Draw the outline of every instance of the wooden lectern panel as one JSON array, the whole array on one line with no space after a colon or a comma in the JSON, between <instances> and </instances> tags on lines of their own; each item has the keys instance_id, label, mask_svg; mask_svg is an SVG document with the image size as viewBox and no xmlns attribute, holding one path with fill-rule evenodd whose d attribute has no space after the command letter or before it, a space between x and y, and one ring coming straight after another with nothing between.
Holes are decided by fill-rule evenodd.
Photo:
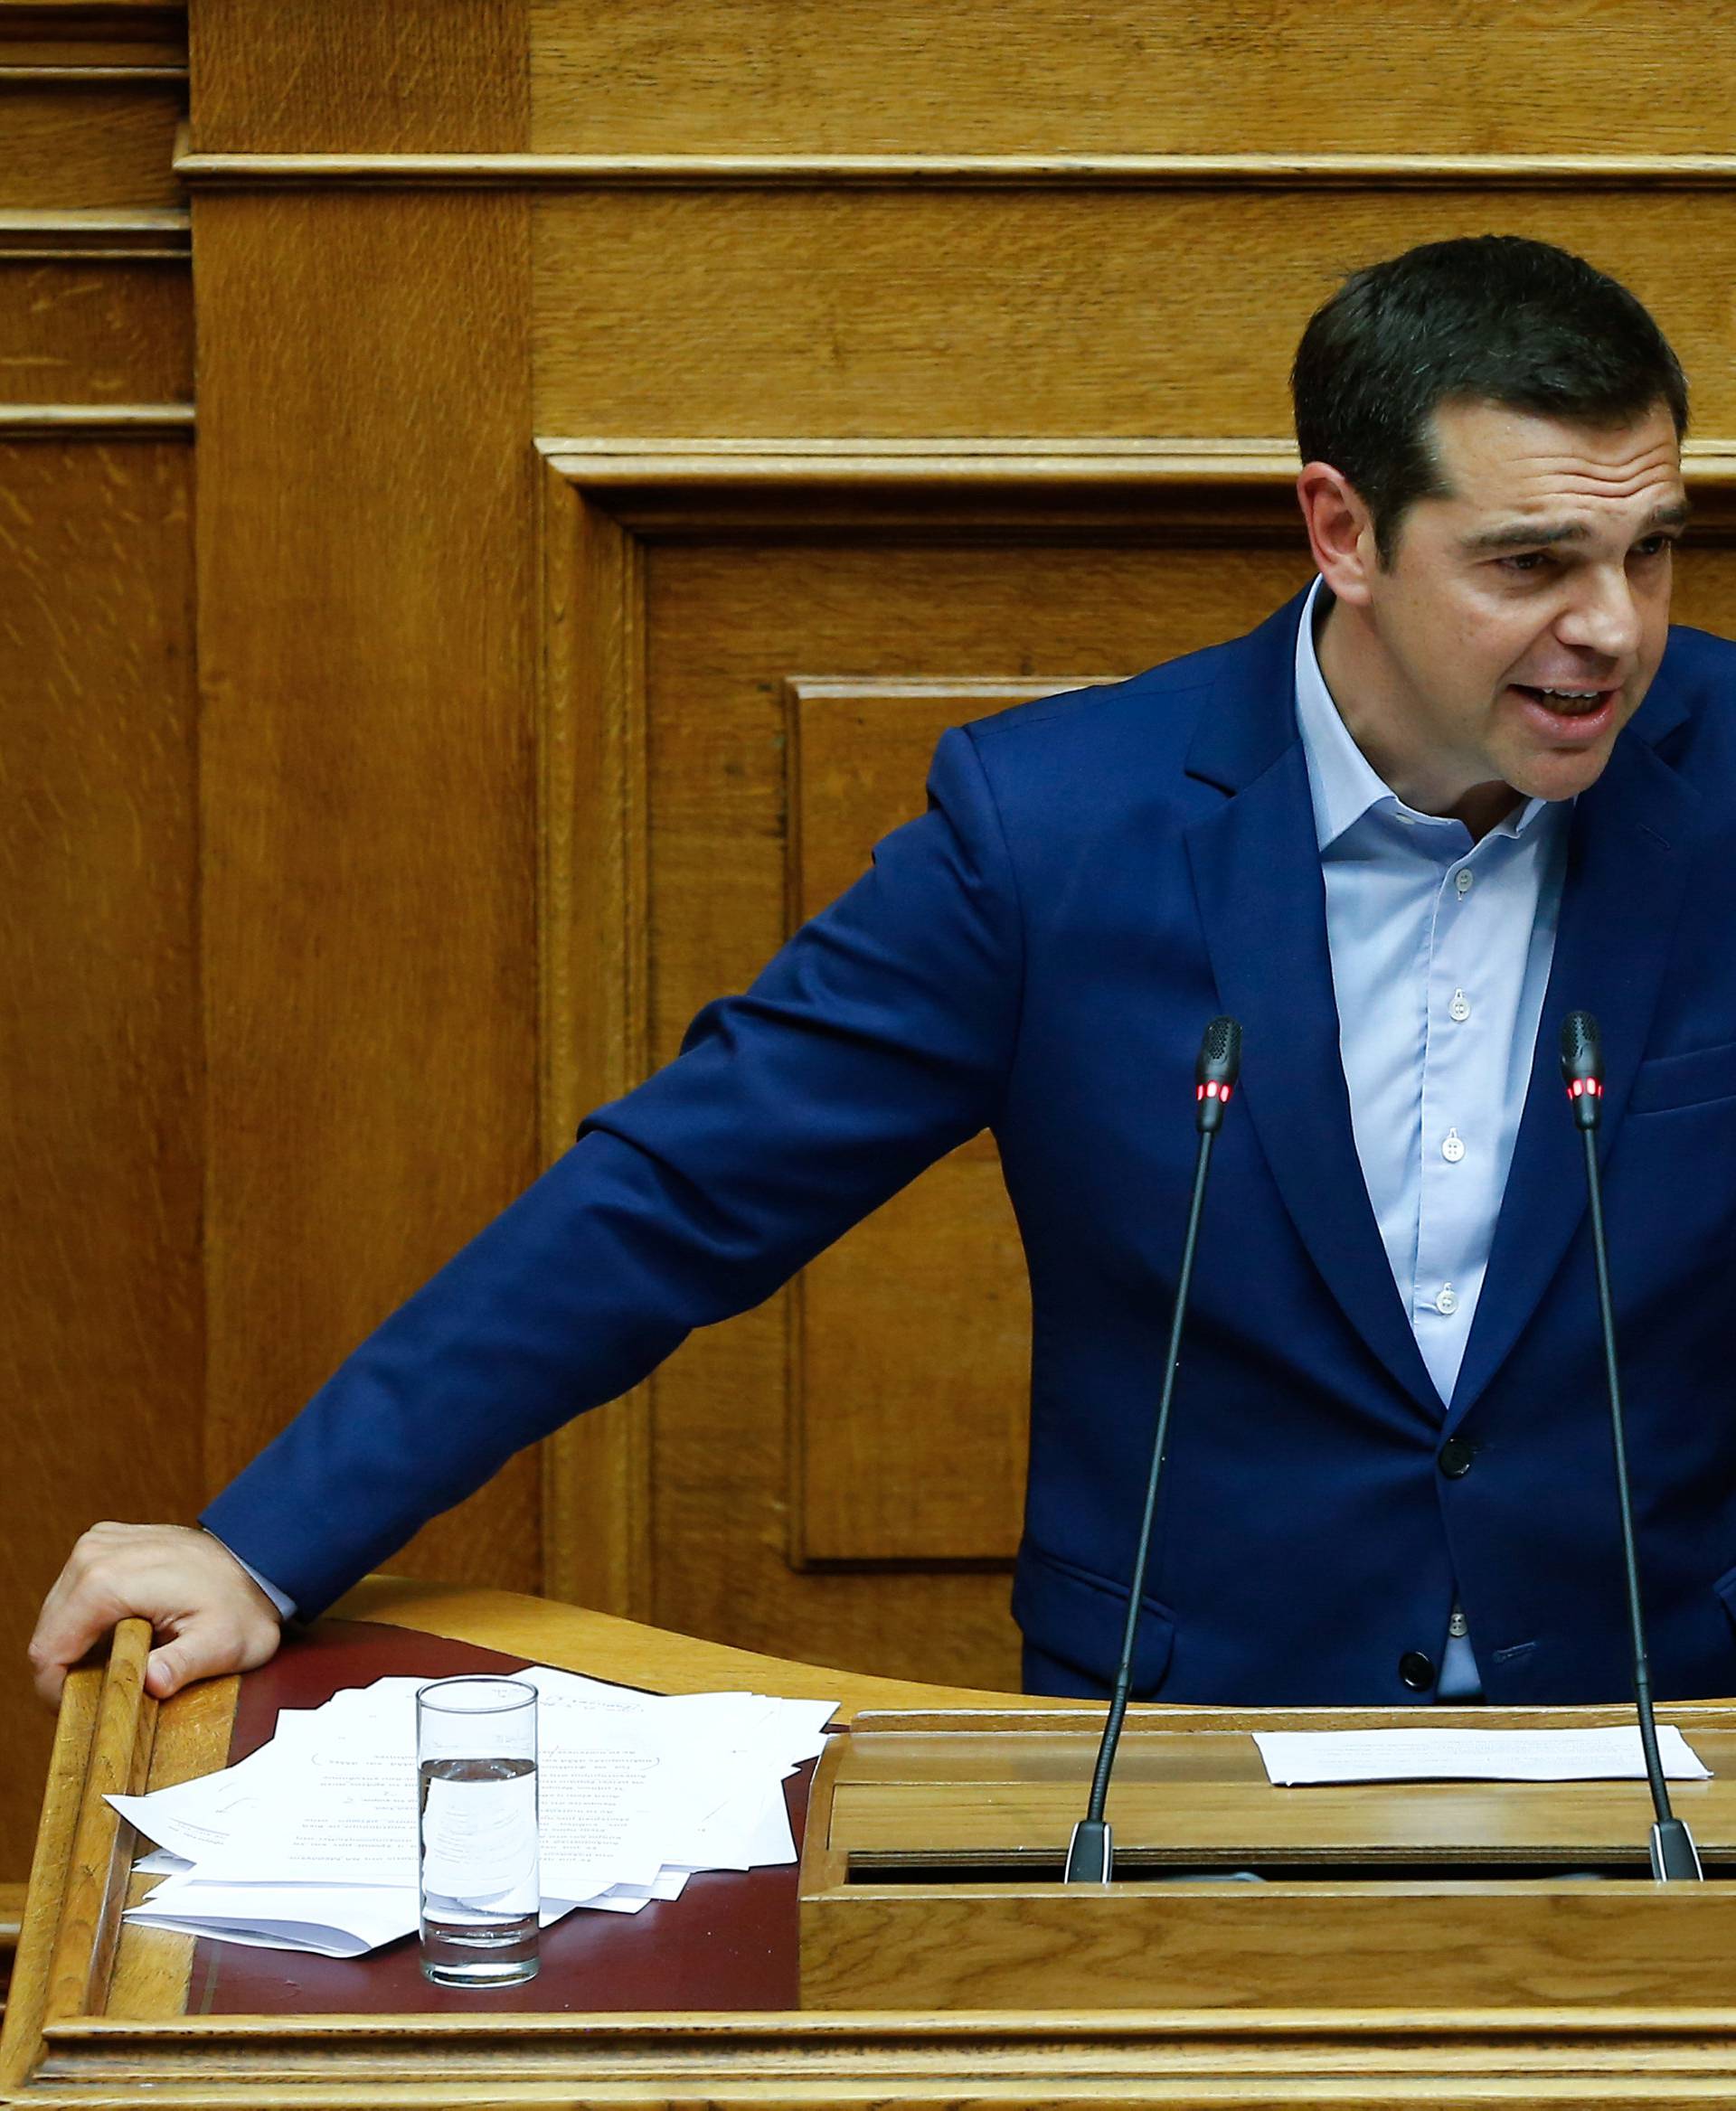
<instances>
[{"instance_id":1,"label":"wooden lectern panel","mask_svg":"<svg viewBox=\"0 0 1736 2111\"><path fill-rule=\"evenodd\" d=\"M1073 1824L1083 1814L1100 1731L1099 1712L862 1716L827 1751L816 1781L802 1878L802 2001L804 2007L961 2010L1151 2006L1499 2008L1541 2003L1712 2005L1727 1999L1736 1904L1736 1710L1701 1705L1681 1712L1713 1779L1673 1785L1673 1803L1695 1835L1709 1880L1701 1886L1658 1887L1646 1870L1651 1805L1644 1782L1520 1783L1423 1781L1277 1788L1268 1781L1250 1730L1319 1728L1323 1712L1138 1710L1129 1719L1107 1810L1115 1834L1116 1881L1068 1888L1060 1878ZM1523 1710L1528 1729L1630 1721L1625 1710ZM1415 1727L1412 1710L1366 1710L1356 1726Z\"/></svg>"},{"instance_id":2,"label":"wooden lectern panel","mask_svg":"<svg viewBox=\"0 0 1736 2111\"><path fill-rule=\"evenodd\" d=\"M780 1871L786 1929L725 1927L676 1950L637 2012L585 2005L596 1977L565 1971L558 1938L531 2009L508 1989L413 2012L356 1998L340 2013L307 1959L224 1957L214 1984L196 1968L193 1942L158 1930L118 1931L119 1904L154 1880L129 1877L134 1838L101 1799L104 1787L207 1772L264 1725L274 1674L202 1685L157 1710L138 1691L146 1635L130 1623L109 1664L70 1680L0 2059L0 2097L30 2111L170 2101L191 2111L379 2111L379 2106L619 2104L653 2111L746 2103L794 2111L1033 2111L1054 2105L1331 2111L1474 2111L1538 2103L1605 2111L1736 2101L1736 2012L1721 1987L1729 1943L1727 1882L1666 1893L1633 1882L1429 1885L1313 1880L1252 1886L1137 1882L1066 1895L1052 1880L1055 1843L1089 1767L1094 1711L888 1682L767 1659L529 1597L375 1579L345 1601L346 1620L316 1626L278 1673L298 1694L384 1668L446 1667L453 1641L673 1692L736 1687L839 1698L859 1736L843 1739L813 1805L802 1888L828 1918L829 1964L804 1959L807 2007L705 2005L745 1964L796 1986L795 1871ZM1246 1760L1250 1727L1370 1727L1384 1714L1150 1710L1131 1717L1127 1839L1144 1845L1201 1789L1307 1811L1308 1793L1267 1791ZM864 1812L888 1797L907 1806L897 1833L953 1858L966 1805L1003 1805L1000 1842L1041 1834L1047 1871L1033 1882L975 1886L841 1881ZM1665 1711L1721 1766L1736 1743L1736 1707L1701 1702ZM1628 1785L1569 1794L1607 1805L1610 1842L1645 1817L1643 1791ZM1694 1809L1704 1839L1729 1852L1731 1793L1721 1772ZM390 1951L354 1968L389 2005L394 1981ZM824 2007L826 1971L856 1983L849 2007ZM1478 1996L1448 2011L1441 1992L1456 1976ZM723 1953L741 1940L769 1947L760 1964ZM1012 1972L1025 1974L1023 2000L1005 2003ZM1081 1994L1079 1959L1098 1960Z\"/></svg>"}]
</instances>

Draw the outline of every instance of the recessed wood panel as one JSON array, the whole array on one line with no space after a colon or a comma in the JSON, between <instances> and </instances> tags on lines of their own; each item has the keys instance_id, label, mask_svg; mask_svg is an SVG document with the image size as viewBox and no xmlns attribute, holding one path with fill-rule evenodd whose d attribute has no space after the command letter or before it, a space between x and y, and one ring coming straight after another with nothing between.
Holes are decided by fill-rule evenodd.
<instances>
[{"instance_id":1,"label":"recessed wood panel","mask_svg":"<svg viewBox=\"0 0 1736 2111\"><path fill-rule=\"evenodd\" d=\"M191 272L183 265L156 261L137 263L0 260L0 399L14 403L46 402L77 403L189 401L193 391Z\"/></svg>"},{"instance_id":2,"label":"recessed wood panel","mask_svg":"<svg viewBox=\"0 0 1736 2111\"><path fill-rule=\"evenodd\" d=\"M678 10L533 0L534 146L539 151L738 153L1433 152L1728 152L1736 64L1716 15L1700 7L1604 0L1533 12L1392 5L1390 0L1222 0L1207 12L1115 0L1084 8L1064 0L1005 0L986 13L978 0L690 0Z\"/></svg>"},{"instance_id":3,"label":"recessed wood panel","mask_svg":"<svg viewBox=\"0 0 1736 2111\"><path fill-rule=\"evenodd\" d=\"M183 442L38 441L0 446L0 781L7 788L0 842L0 1342L5 1342L5 1466L0 1485L0 1873L26 1871L52 1719L35 1706L24 1654L39 1603L80 1530L98 1519L189 1519L201 1498L202 1299L194 713L191 658L192 452Z\"/></svg>"},{"instance_id":4,"label":"recessed wood panel","mask_svg":"<svg viewBox=\"0 0 1736 2111\"><path fill-rule=\"evenodd\" d=\"M800 1562L1009 1560L1018 1546L1026 1453L1030 1305L1022 1251L992 1139L986 1134L958 1150L803 1270L791 1292L792 1558ZM879 838L922 810L929 758L946 727L1073 683L1061 677L1047 683L884 684L792 681L787 762L791 924L807 919L854 881Z\"/></svg>"},{"instance_id":5,"label":"recessed wood panel","mask_svg":"<svg viewBox=\"0 0 1736 2111\"><path fill-rule=\"evenodd\" d=\"M180 203L180 189L172 168L175 129L186 112L184 82L148 80L66 82L27 79L0 81L0 198L8 209L75 209L172 206Z\"/></svg>"},{"instance_id":6,"label":"recessed wood panel","mask_svg":"<svg viewBox=\"0 0 1736 2111\"><path fill-rule=\"evenodd\" d=\"M1585 254L1652 305L1694 383L1696 429L1706 435L1736 429L1736 193L1318 193L1306 199L1260 191L675 192L544 196L537 201L536 340L538 429L550 434L1271 436L1290 430L1288 374L1300 329L1345 271L1422 240L1497 228L1549 239Z\"/></svg>"}]
</instances>

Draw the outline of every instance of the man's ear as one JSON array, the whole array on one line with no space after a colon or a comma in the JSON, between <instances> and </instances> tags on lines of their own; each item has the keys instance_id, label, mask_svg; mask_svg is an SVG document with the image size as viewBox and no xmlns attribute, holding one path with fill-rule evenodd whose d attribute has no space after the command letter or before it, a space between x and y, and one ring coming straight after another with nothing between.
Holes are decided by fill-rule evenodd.
<instances>
[{"instance_id":1,"label":"man's ear","mask_svg":"<svg viewBox=\"0 0 1736 2111\"><path fill-rule=\"evenodd\" d=\"M1297 494L1309 536L1314 561L1328 589L1339 601L1365 607L1371 598L1370 578L1379 565L1373 522L1367 504L1342 473L1326 463L1316 461L1304 466L1297 480Z\"/></svg>"}]
</instances>

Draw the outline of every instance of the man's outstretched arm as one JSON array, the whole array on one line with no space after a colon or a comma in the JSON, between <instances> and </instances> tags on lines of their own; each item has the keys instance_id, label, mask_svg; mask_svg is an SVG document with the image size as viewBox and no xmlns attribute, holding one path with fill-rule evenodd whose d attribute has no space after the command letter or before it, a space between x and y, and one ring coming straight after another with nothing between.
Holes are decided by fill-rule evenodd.
<instances>
[{"instance_id":1,"label":"man's outstretched arm","mask_svg":"<svg viewBox=\"0 0 1736 2111\"><path fill-rule=\"evenodd\" d=\"M880 844L872 872L795 937L747 993L710 1004L691 1027L681 1056L636 1091L590 1116L575 1145L354 1352L288 1428L206 1509L202 1521L222 1543L195 1559L209 1607L179 1566L162 1577L154 1543L108 1541L89 1581L63 1579L49 1642L58 1653L127 1612L150 1616L171 1640L199 1635L198 1676L239 1668L270 1653L259 1628L236 1619L238 1602L256 1616L268 1602L243 1573L240 1601L233 1577L243 1561L311 1618L432 1517L479 1486L514 1452L637 1383L692 1331L760 1303L821 1249L933 1161L997 1118L1008 1083L1022 997L1023 932L1008 850L974 740L957 731L943 739L929 777L930 810Z\"/></svg>"}]
</instances>

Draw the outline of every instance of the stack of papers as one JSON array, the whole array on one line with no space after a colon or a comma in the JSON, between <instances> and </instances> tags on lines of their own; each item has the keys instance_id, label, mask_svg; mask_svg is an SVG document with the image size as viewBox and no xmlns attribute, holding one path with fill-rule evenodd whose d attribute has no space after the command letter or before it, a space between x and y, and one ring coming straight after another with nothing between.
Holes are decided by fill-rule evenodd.
<instances>
[{"instance_id":1,"label":"stack of papers","mask_svg":"<svg viewBox=\"0 0 1736 2111\"><path fill-rule=\"evenodd\" d=\"M316 1710L280 1711L274 1739L232 1768L141 1796L110 1795L108 1802L162 1852L134 1866L168 1875L127 1918L138 1923L254 1945L350 1958L413 1931L419 1923L415 1692L426 1680L387 1676L364 1688L344 1690ZM679 1895L691 1872L793 1862L795 1854L781 1782L820 1751L835 1702L782 1700L741 1692L659 1698L544 1667L513 1674L538 1687L542 1925L579 1907L627 1914Z\"/></svg>"}]
</instances>

